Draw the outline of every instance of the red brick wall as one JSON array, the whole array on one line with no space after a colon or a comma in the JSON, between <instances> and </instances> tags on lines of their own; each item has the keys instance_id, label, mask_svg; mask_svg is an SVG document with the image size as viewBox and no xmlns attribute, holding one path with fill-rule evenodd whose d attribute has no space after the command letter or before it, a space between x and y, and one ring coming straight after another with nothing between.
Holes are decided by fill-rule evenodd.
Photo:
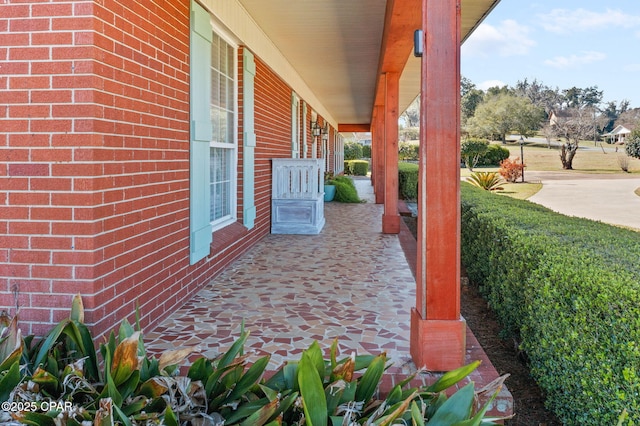
<instances>
[{"instance_id":1,"label":"red brick wall","mask_svg":"<svg viewBox=\"0 0 640 426\"><path fill-rule=\"evenodd\" d=\"M0 69L9 105L1 119L9 132L0 142L7 165L0 173L8 198L1 211L3 238L0 289L3 293L3 307L14 303L8 292L18 291L22 325L31 333L41 334L53 323L67 316L71 295L82 293L88 321L99 333L134 311L137 302L150 323L150 311L161 304L175 304L180 297L180 278L185 276L188 236L188 2L142 2L33 2L0 6L0 26L8 29L0 44L10 65ZM164 289L163 300L157 300Z\"/></svg>"},{"instance_id":2,"label":"red brick wall","mask_svg":"<svg viewBox=\"0 0 640 426\"><path fill-rule=\"evenodd\" d=\"M270 229L271 217L271 158L291 158L291 88L276 75L256 56L255 101L255 128L257 140L257 145L255 153L255 198L257 213L256 227L265 230Z\"/></svg>"},{"instance_id":3,"label":"red brick wall","mask_svg":"<svg viewBox=\"0 0 640 426\"><path fill-rule=\"evenodd\" d=\"M86 44L94 25L91 2L38 2L0 3L0 86L1 92L0 128L0 310L20 305L25 331L39 333L49 328L41 325L61 318L66 313L60 309L69 306L72 293L79 292L93 293L93 281L84 276L77 265L91 265L97 253L86 244L85 236L95 233L99 225L93 218L92 207L96 204L95 195L86 185L99 171L99 166L86 159L92 145L100 143L99 139L87 131L87 123L100 111L87 97L96 80L91 71L93 67Z\"/></svg>"},{"instance_id":4,"label":"red brick wall","mask_svg":"<svg viewBox=\"0 0 640 426\"><path fill-rule=\"evenodd\" d=\"M168 315L270 230L271 157L291 157L290 88L256 57L256 199L258 218L252 231L237 223L215 233L211 256L189 267L189 88L188 84L189 8L188 0L152 0L141 2L106 0L99 2L86 1L28 2L0 5L0 89L2 93L0 111L0 309L15 310L14 291L18 294L20 321L25 333L43 334L52 324L67 316L72 294L82 293L87 322L98 336L127 317L131 320L138 304L143 327L149 328ZM241 192L238 206L241 223ZM240 138L239 159L243 156Z\"/></svg>"}]
</instances>

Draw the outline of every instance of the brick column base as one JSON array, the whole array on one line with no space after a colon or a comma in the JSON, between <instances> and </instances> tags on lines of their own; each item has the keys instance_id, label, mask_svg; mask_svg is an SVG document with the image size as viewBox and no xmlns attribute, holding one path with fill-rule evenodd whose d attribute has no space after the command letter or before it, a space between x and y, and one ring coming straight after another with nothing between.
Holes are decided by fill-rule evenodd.
<instances>
[{"instance_id":1,"label":"brick column base","mask_svg":"<svg viewBox=\"0 0 640 426\"><path fill-rule=\"evenodd\" d=\"M424 320L415 308L412 308L411 315L410 353L417 368L425 367L431 371L449 371L461 367L465 363L466 345L466 321L462 317L458 320Z\"/></svg>"}]
</instances>

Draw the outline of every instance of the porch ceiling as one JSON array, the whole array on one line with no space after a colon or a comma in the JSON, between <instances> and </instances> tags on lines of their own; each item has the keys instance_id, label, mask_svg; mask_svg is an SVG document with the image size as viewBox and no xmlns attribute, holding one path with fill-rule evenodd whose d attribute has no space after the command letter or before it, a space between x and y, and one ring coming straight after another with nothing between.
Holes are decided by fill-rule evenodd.
<instances>
[{"instance_id":1,"label":"porch ceiling","mask_svg":"<svg viewBox=\"0 0 640 426\"><path fill-rule=\"evenodd\" d=\"M376 91L377 73L384 71L381 54L387 8L394 9L393 0L327 0L305 1L277 0L238 0L301 76L332 116L341 124L370 123ZM419 93L420 83L420 61L412 56L413 30L403 31L407 28L419 29L420 25L420 14L421 0L399 0L402 10L412 10L411 17L392 17L403 21L401 36L411 43L402 43L403 49L408 45L405 57L407 61L401 77L400 109L404 110ZM466 39L499 0L462 0L462 41Z\"/></svg>"}]
</instances>

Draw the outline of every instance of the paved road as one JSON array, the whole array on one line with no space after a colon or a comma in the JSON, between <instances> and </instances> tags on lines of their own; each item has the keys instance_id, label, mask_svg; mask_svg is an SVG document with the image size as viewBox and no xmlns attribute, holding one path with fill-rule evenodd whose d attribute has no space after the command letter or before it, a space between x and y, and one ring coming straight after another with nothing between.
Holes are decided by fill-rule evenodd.
<instances>
[{"instance_id":1,"label":"paved road","mask_svg":"<svg viewBox=\"0 0 640 426\"><path fill-rule=\"evenodd\" d=\"M529 200L566 215L582 217L618 225L640 229L640 197L633 192L640 187L640 178L621 174L610 175L578 174L571 172L527 172L527 180L540 180L543 184L543 188Z\"/></svg>"}]
</instances>

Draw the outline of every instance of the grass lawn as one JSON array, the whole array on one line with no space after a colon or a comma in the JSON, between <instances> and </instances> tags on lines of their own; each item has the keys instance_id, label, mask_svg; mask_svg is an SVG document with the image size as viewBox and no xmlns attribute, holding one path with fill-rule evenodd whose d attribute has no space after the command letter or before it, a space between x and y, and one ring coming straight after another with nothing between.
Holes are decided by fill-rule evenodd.
<instances>
[{"instance_id":1,"label":"grass lawn","mask_svg":"<svg viewBox=\"0 0 640 426\"><path fill-rule=\"evenodd\" d=\"M496 191L497 194L501 194L509 196L513 198L522 199L527 199L537 193L542 187L541 183L526 183L506 183L502 185L503 189Z\"/></svg>"},{"instance_id":2,"label":"grass lawn","mask_svg":"<svg viewBox=\"0 0 640 426\"><path fill-rule=\"evenodd\" d=\"M504 183L503 190L495 192L520 199L527 199L539 191L542 187L541 183L527 181L527 171L550 171L567 173L624 174L619 163L619 157L627 155L619 148L619 152L615 152L615 147L604 144L604 151L601 146L594 147L593 142L586 141L581 143L581 147L575 155L573 163L574 170L563 170L559 155L559 147L548 148L546 143L526 143L524 147L524 155L526 167L525 172L525 183ZM629 172L633 174L640 174L640 159L627 157ZM511 158L520 157L520 146L516 143L510 143L505 146L509 149ZM499 172L499 167L477 167L473 171L492 172ZM461 175L464 179L473 173L466 168L461 168ZM640 197L640 188L636 192Z\"/></svg>"},{"instance_id":3,"label":"grass lawn","mask_svg":"<svg viewBox=\"0 0 640 426\"><path fill-rule=\"evenodd\" d=\"M580 144L580 147L573 160L573 171L582 173L624 173L621 169L618 158L626 156L622 148L616 153L614 147L604 144L604 151L600 146L594 147L593 141L585 141ZM563 171L559 155L560 153L559 148L553 146L550 150L545 144L533 143L526 143L524 147L524 157L526 166L525 170L536 171ZM640 159L628 158L629 162L629 172L636 174L640 174ZM520 145L514 143L506 145L513 157L520 157Z\"/></svg>"}]
</instances>

